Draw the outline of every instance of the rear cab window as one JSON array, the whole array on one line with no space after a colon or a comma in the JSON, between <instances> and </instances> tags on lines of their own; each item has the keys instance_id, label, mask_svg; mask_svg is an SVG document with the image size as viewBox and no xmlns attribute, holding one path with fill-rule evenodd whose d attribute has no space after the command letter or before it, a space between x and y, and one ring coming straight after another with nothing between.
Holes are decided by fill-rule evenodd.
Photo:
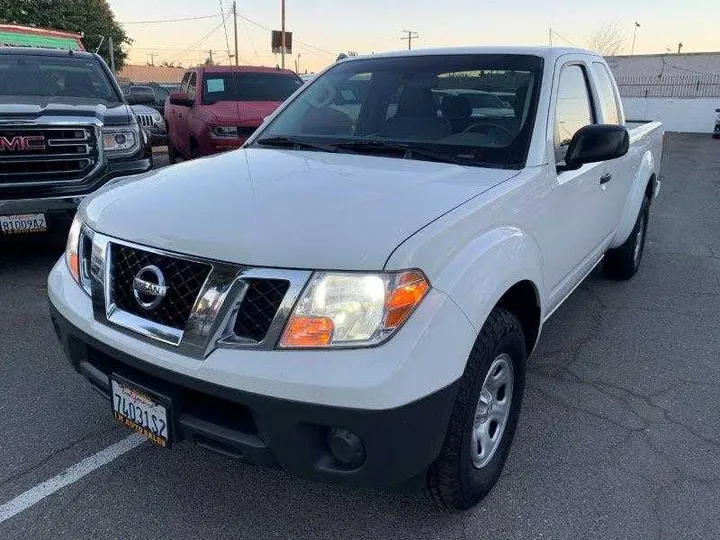
<instances>
[{"instance_id":1,"label":"rear cab window","mask_svg":"<svg viewBox=\"0 0 720 540\"><path fill-rule=\"evenodd\" d=\"M616 94L608 68L603 64L599 62L593 62L592 66L592 70L599 99L599 107L602 114L603 123L608 124L621 124L622 122Z\"/></svg>"},{"instance_id":2,"label":"rear cab window","mask_svg":"<svg viewBox=\"0 0 720 540\"><path fill-rule=\"evenodd\" d=\"M302 80L294 74L283 72L232 72L220 73L206 72L203 79L202 100L205 105L223 101L256 102L283 102L299 88L303 85Z\"/></svg>"}]
</instances>

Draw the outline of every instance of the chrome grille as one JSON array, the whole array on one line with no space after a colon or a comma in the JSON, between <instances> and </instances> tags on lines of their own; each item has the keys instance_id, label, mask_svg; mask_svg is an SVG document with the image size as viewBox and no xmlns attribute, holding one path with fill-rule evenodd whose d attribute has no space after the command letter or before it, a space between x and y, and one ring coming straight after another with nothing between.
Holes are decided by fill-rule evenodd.
<instances>
[{"instance_id":1,"label":"chrome grille","mask_svg":"<svg viewBox=\"0 0 720 540\"><path fill-rule=\"evenodd\" d=\"M265 337L291 284L287 280L268 279L245 279L248 288L240 307L234 326L234 332L237 337L251 340L260 343Z\"/></svg>"},{"instance_id":2,"label":"chrome grille","mask_svg":"<svg viewBox=\"0 0 720 540\"><path fill-rule=\"evenodd\" d=\"M137 121L141 127L146 128L150 128L154 126L154 121L152 115L148 114L136 114Z\"/></svg>"},{"instance_id":3,"label":"chrome grille","mask_svg":"<svg viewBox=\"0 0 720 540\"><path fill-rule=\"evenodd\" d=\"M177 348L180 354L201 360L218 347L267 350L275 347L291 311L312 273L307 270L248 267L241 265L183 255L112 238L85 227L89 244L82 250L83 266L88 269L90 283L86 290L93 297L93 311L96 322L121 327L153 341ZM147 307L142 307L136 298L133 287L135 278L159 285L158 275L145 268L150 265L155 266L162 272L164 296L154 307L148 306L149 296L139 292L140 299Z\"/></svg>"},{"instance_id":4,"label":"chrome grille","mask_svg":"<svg viewBox=\"0 0 720 540\"><path fill-rule=\"evenodd\" d=\"M0 187L9 186L24 186L42 183L60 183L81 181L95 169L99 160L98 143L94 128L89 126L48 127L36 126L16 126L0 125Z\"/></svg>"},{"instance_id":5,"label":"chrome grille","mask_svg":"<svg viewBox=\"0 0 720 540\"><path fill-rule=\"evenodd\" d=\"M110 249L111 257L111 299L118 308L132 314L180 331L184 329L203 285L211 269L210 265L145 251L120 244L112 244ZM133 284L134 279L143 268L151 265L159 268L165 278L168 289L167 295L155 309L146 309L140 306L134 295Z\"/></svg>"}]
</instances>

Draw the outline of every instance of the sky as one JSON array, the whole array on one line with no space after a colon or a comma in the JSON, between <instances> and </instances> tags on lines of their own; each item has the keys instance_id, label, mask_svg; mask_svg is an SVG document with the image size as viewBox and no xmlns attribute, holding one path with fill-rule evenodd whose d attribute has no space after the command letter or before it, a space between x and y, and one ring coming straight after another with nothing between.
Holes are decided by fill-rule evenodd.
<instances>
[{"instance_id":1,"label":"sky","mask_svg":"<svg viewBox=\"0 0 720 540\"><path fill-rule=\"evenodd\" d=\"M630 53L635 21L642 25L637 29L636 54L676 51L678 42L683 42L683 52L720 51L719 0L596 0L589 2L573 0L364 0L355 3L339 0L286 0L286 30L295 33L293 56L286 59L286 66L293 68L298 60L300 72L314 72L333 62L341 51L355 51L362 54L407 48L407 42L401 39L403 30L414 30L421 38L413 42L413 48L477 45L547 45L552 27L554 44L586 47L593 34L604 25L614 21L626 35L624 54ZM228 15L232 0L108 0L111 7L133 41L129 49L129 62L135 64L167 61L188 66L204 61L212 49L214 60L229 64L228 49L234 50L232 16L227 19L227 41L220 8ZM270 52L270 29L280 29L280 0L238 0L238 38L240 63L275 66L281 60ZM175 19L210 16L193 21L167 22Z\"/></svg>"}]
</instances>

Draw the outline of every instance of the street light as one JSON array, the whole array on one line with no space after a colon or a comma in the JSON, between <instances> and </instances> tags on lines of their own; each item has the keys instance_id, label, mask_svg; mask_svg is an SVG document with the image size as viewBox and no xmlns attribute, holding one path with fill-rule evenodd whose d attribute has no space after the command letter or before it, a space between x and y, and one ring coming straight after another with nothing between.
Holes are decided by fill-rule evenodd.
<instances>
[{"instance_id":1,"label":"street light","mask_svg":"<svg viewBox=\"0 0 720 540\"><path fill-rule=\"evenodd\" d=\"M634 53L636 41L638 27L639 29L641 25L637 22L635 22L634 29L632 46L631 51L631 55L635 54Z\"/></svg>"}]
</instances>

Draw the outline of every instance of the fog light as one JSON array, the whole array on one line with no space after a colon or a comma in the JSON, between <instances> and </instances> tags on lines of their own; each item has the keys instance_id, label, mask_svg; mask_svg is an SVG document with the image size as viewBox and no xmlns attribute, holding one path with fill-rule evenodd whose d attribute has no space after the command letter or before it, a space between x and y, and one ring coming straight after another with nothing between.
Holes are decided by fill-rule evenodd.
<instances>
[{"instance_id":1,"label":"fog light","mask_svg":"<svg viewBox=\"0 0 720 540\"><path fill-rule=\"evenodd\" d=\"M354 467L358 467L365 461L366 455L365 449L362 440L352 432L346 429L335 427L330 430L328 437L328 442L331 453L336 459L344 465Z\"/></svg>"}]
</instances>

